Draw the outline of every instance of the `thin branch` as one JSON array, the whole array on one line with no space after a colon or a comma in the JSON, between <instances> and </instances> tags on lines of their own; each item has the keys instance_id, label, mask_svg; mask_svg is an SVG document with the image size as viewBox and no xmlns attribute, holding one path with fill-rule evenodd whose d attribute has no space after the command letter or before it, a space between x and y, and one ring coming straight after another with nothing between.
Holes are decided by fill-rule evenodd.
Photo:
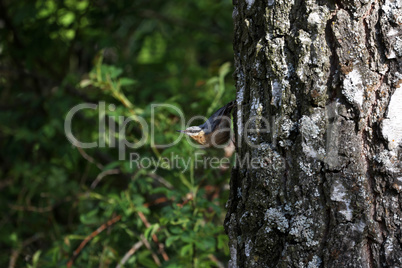
<instances>
[{"instance_id":1,"label":"thin branch","mask_svg":"<svg viewBox=\"0 0 402 268\"><path fill-rule=\"evenodd\" d=\"M98 175L94 181L92 183L90 187L92 189L94 189L102 179L106 176L111 175L120 174L120 170L118 169L113 169L111 170L107 170L100 173Z\"/></svg>"},{"instance_id":2,"label":"thin branch","mask_svg":"<svg viewBox=\"0 0 402 268\"><path fill-rule=\"evenodd\" d=\"M131 249L127 252L126 253L119 263L116 267L117 268L121 268L128 260L138 249L144 245L143 241L139 241L133 245Z\"/></svg>"},{"instance_id":3,"label":"thin branch","mask_svg":"<svg viewBox=\"0 0 402 268\"><path fill-rule=\"evenodd\" d=\"M212 261L216 263L215 264L219 267L217 268L225 268L224 264L217 259L216 256L215 256L211 254L207 256L209 257L208 258Z\"/></svg>"},{"instance_id":4,"label":"thin branch","mask_svg":"<svg viewBox=\"0 0 402 268\"><path fill-rule=\"evenodd\" d=\"M54 206L40 207L30 206L12 205L10 203L9 207L14 210L23 211L27 211L40 213L44 213L49 212L53 210Z\"/></svg>"},{"instance_id":5,"label":"thin branch","mask_svg":"<svg viewBox=\"0 0 402 268\"><path fill-rule=\"evenodd\" d=\"M174 199L172 198L168 199L167 197L161 197L159 198L158 198L150 202L146 203L144 203L144 207L148 208L149 207L154 205L158 205L159 204L168 202Z\"/></svg>"},{"instance_id":6,"label":"thin branch","mask_svg":"<svg viewBox=\"0 0 402 268\"><path fill-rule=\"evenodd\" d=\"M115 216L115 217L103 224L97 229L85 238L81 243L78 248L74 251L72 256L68 262L67 265L68 268L71 268L75 259L76 259L82 250L86 245L89 242L96 236L104 230L114 224L120 220L122 216L120 215Z\"/></svg>"},{"instance_id":7,"label":"thin branch","mask_svg":"<svg viewBox=\"0 0 402 268\"><path fill-rule=\"evenodd\" d=\"M161 263L157 255L153 252L149 243L141 233L140 239L141 237L141 240L147 248L150 251L155 263L159 266L161 266Z\"/></svg>"},{"instance_id":8,"label":"thin branch","mask_svg":"<svg viewBox=\"0 0 402 268\"><path fill-rule=\"evenodd\" d=\"M193 200L194 196L193 198L192 194L188 193L186 196L186 199L181 203L177 203L176 205L181 208L185 207L183 206L185 205L189 202Z\"/></svg>"},{"instance_id":9,"label":"thin branch","mask_svg":"<svg viewBox=\"0 0 402 268\"><path fill-rule=\"evenodd\" d=\"M5 180L0 182L0 190L1 190L6 187L12 184L13 182L14 181L10 178L11 179L7 179Z\"/></svg>"},{"instance_id":10,"label":"thin branch","mask_svg":"<svg viewBox=\"0 0 402 268\"><path fill-rule=\"evenodd\" d=\"M173 189L173 187L171 183L170 183L162 177L158 175L155 173L148 173L147 175L152 178L159 182L159 183L163 185L167 188L171 190Z\"/></svg>"},{"instance_id":11,"label":"thin branch","mask_svg":"<svg viewBox=\"0 0 402 268\"><path fill-rule=\"evenodd\" d=\"M164 244L160 242L159 241L155 233L154 235L153 233L152 238L153 240L158 246L159 251L165 261L168 261L169 259L168 255L167 254L164 249ZM150 224L143 213L139 211L137 213L140 218L146 227L147 228L149 228L151 226Z\"/></svg>"},{"instance_id":12,"label":"thin branch","mask_svg":"<svg viewBox=\"0 0 402 268\"><path fill-rule=\"evenodd\" d=\"M53 205L52 205L45 207L37 207L29 205L25 206L21 205L15 205L9 204L9 208L19 211L27 211L31 212L44 213L52 211L54 208L63 203L71 201L74 198L70 196L68 196L62 200L59 201ZM73 197L75 198L79 197L77 196L79 195L75 196Z\"/></svg>"},{"instance_id":13,"label":"thin branch","mask_svg":"<svg viewBox=\"0 0 402 268\"><path fill-rule=\"evenodd\" d=\"M85 159L94 164L100 169L102 170L104 166L98 162L92 157L87 154L83 149L77 146L76 148L77 148L80 153Z\"/></svg>"}]
</instances>

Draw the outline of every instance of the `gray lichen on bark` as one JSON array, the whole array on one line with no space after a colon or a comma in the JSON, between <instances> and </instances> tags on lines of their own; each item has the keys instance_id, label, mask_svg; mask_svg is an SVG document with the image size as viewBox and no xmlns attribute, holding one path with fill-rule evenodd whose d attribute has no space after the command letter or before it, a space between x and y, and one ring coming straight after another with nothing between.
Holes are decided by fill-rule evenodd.
<instances>
[{"instance_id":1,"label":"gray lichen on bark","mask_svg":"<svg viewBox=\"0 0 402 268\"><path fill-rule=\"evenodd\" d=\"M228 234L231 258L228 267L402 267L402 209L402 163L402 105L397 103L402 100L402 3L398 0L370 1L366 0L308 1L294 0L242 1L234 0L234 44L238 109L235 127L238 159L244 159L247 155L258 160L258 166L237 165L232 172L230 196L227 205L228 210L225 227Z\"/></svg>"}]
</instances>

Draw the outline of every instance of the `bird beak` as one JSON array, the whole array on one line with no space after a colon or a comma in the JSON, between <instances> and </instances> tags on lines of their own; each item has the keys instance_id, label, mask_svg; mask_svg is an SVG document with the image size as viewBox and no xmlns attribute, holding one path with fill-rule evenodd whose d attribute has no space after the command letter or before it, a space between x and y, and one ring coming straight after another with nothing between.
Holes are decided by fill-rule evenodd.
<instances>
[{"instance_id":1,"label":"bird beak","mask_svg":"<svg viewBox=\"0 0 402 268\"><path fill-rule=\"evenodd\" d=\"M175 130L178 132L184 133L184 130Z\"/></svg>"}]
</instances>

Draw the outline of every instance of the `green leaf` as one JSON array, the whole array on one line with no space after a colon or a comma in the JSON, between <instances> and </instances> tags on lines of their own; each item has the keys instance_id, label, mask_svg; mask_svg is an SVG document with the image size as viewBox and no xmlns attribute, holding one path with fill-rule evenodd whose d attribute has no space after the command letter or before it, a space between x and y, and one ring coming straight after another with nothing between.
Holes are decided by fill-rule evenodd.
<instances>
[{"instance_id":1,"label":"green leaf","mask_svg":"<svg viewBox=\"0 0 402 268\"><path fill-rule=\"evenodd\" d=\"M121 75L123 71L122 69L115 66L104 64L103 63L100 67L100 68L102 75L102 81L107 81L106 77L110 77L112 79L116 78L120 75Z\"/></svg>"},{"instance_id":2,"label":"green leaf","mask_svg":"<svg viewBox=\"0 0 402 268\"><path fill-rule=\"evenodd\" d=\"M123 86L127 86L136 84L137 82L136 80L129 78L122 77L124 78L120 78L119 81L120 85Z\"/></svg>"},{"instance_id":3,"label":"green leaf","mask_svg":"<svg viewBox=\"0 0 402 268\"><path fill-rule=\"evenodd\" d=\"M63 9L61 10L60 10L62 14L60 16L58 22L62 25L66 27L70 25L74 20L75 19L75 15L74 13L70 11L65 11L67 10Z\"/></svg>"},{"instance_id":4,"label":"green leaf","mask_svg":"<svg viewBox=\"0 0 402 268\"><path fill-rule=\"evenodd\" d=\"M165 243L168 248L172 243L180 238L179 236L171 236L167 238Z\"/></svg>"},{"instance_id":5,"label":"green leaf","mask_svg":"<svg viewBox=\"0 0 402 268\"><path fill-rule=\"evenodd\" d=\"M219 82L219 78L215 76L215 77L210 78L207 82L207 85L211 85L215 84Z\"/></svg>"},{"instance_id":6,"label":"green leaf","mask_svg":"<svg viewBox=\"0 0 402 268\"><path fill-rule=\"evenodd\" d=\"M187 256L185 255L192 256L193 254L193 244L188 244L181 248L180 253L180 254L182 257Z\"/></svg>"},{"instance_id":7,"label":"green leaf","mask_svg":"<svg viewBox=\"0 0 402 268\"><path fill-rule=\"evenodd\" d=\"M165 268L180 268L187 267L182 265L177 264L170 264Z\"/></svg>"},{"instance_id":8,"label":"green leaf","mask_svg":"<svg viewBox=\"0 0 402 268\"><path fill-rule=\"evenodd\" d=\"M183 184L184 184L190 191L193 187L189 180L187 180L187 178L183 175L182 175L178 177L180 178L180 179Z\"/></svg>"},{"instance_id":9,"label":"green leaf","mask_svg":"<svg viewBox=\"0 0 402 268\"><path fill-rule=\"evenodd\" d=\"M99 218L97 216L99 210L97 208L95 209L94 209L85 214L80 215L80 221L84 224L92 224L99 223Z\"/></svg>"},{"instance_id":10,"label":"green leaf","mask_svg":"<svg viewBox=\"0 0 402 268\"><path fill-rule=\"evenodd\" d=\"M183 229L182 228L177 226L172 226L174 227L169 228L169 231L174 234L179 234L183 233Z\"/></svg>"},{"instance_id":11,"label":"green leaf","mask_svg":"<svg viewBox=\"0 0 402 268\"><path fill-rule=\"evenodd\" d=\"M42 251L40 250L39 250L35 252L32 258L32 261L33 267L37 267L37 265L39 261L40 256Z\"/></svg>"},{"instance_id":12,"label":"green leaf","mask_svg":"<svg viewBox=\"0 0 402 268\"><path fill-rule=\"evenodd\" d=\"M43 1L39 2L38 0L37 5L36 3L38 9L37 14L37 18L44 18L51 15L52 13L56 11L57 7L54 1L48 0L47 1Z\"/></svg>"},{"instance_id":13,"label":"green leaf","mask_svg":"<svg viewBox=\"0 0 402 268\"><path fill-rule=\"evenodd\" d=\"M190 234L184 234L181 236L181 240L184 242L189 243L193 243L195 240L190 236L188 235Z\"/></svg>"},{"instance_id":14,"label":"green leaf","mask_svg":"<svg viewBox=\"0 0 402 268\"><path fill-rule=\"evenodd\" d=\"M144 235L146 238L146 239L150 240L151 236L156 233L156 232L160 227L160 225L156 223L157 224L153 224L145 230Z\"/></svg>"}]
</instances>

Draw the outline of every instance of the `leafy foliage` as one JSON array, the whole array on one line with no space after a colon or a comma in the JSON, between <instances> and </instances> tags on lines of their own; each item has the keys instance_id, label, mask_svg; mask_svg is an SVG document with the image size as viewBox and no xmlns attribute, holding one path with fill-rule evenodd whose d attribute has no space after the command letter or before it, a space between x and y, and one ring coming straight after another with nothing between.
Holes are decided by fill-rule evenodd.
<instances>
[{"instance_id":1,"label":"leafy foliage","mask_svg":"<svg viewBox=\"0 0 402 268\"><path fill-rule=\"evenodd\" d=\"M224 204L228 194L225 187L230 174L226 168L206 168L199 164L199 159L214 156L222 157L223 152L196 149L183 139L173 146L161 148L156 145L174 142L178 137L176 130L183 128L178 112L167 107L156 107L155 104L169 104L180 108L188 119L193 115L209 115L235 96L229 72L232 58L231 41L231 2L226 0L216 1L174 1L36 0L0 1L0 145L2 149L0 155L0 207L3 213L0 223L0 266L55 267L66 266L70 260L74 267L107 267L121 264L127 267L216 267L228 260L227 238L223 230ZM79 148L71 144L65 134L65 119L71 109L81 103L97 104L96 109L82 109L74 115L71 127L74 137L83 142L97 142L96 148ZM123 135L131 143L138 143L145 137L142 146L121 153L119 146ZM120 132L121 119L133 119ZM130 255L129 250L137 243L141 246ZM138 120L142 120L152 127L147 130ZM138 156L138 162L129 160L132 153ZM98 131L104 121L106 135Z\"/></svg>"}]
</instances>

